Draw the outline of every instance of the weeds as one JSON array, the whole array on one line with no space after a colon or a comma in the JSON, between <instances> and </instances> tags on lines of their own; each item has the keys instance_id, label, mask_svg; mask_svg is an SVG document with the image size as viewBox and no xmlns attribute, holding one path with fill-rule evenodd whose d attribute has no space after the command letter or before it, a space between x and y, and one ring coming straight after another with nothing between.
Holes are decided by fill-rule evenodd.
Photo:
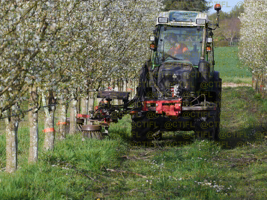
<instances>
[{"instance_id":1,"label":"weeds","mask_svg":"<svg viewBox=\"0 0 267 200\"><path fill-rule=\"evenodd\" d=\"M29 140L28 129L25 125L19 129L18 139L19 143L19 168L15 174L8 174L4 173L5 161L5 135L0 135L0 199L94 199L98 198L111 199L222 199L264 199L267 195L266 169L267 165L266 138L267 127L263 117L265 100L254 98L254 91L245 87L238 88L224 88L222 94L221 133L224 137L218 142L203 140L195 140L191 132L186 133L186 139L179 133L164 133L162 144L157 147L141 147L131 146L131 120L129 116L124 117L118 124L110 126L110 135L101 141L92 139L83 141L80 132L73 136L67 136L66 140L56 142L54 151L42 152L42 144L44 135L40 133L40 152L38 164L32 165L27 164ZM175 141L177 145L164 145Z\"/></svg>"}]
</instances>

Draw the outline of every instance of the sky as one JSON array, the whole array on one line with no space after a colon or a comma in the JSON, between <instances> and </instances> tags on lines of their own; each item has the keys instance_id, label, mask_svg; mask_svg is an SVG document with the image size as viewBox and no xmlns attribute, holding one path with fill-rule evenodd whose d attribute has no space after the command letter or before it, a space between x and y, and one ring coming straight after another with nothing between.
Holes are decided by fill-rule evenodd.
<instances>
[{"instance_id":1,"label":"sky","mask_svg":"<svg viewBox=\"0 0 267 200\"><path fill-rule=\"evenodd\" d=\"M222 8L222 11L225 12L230 12L232 8L234 8L235 5L239 5L243 3L245 1L243 0L207 0L208 4L208 6L211 6L212 7L209 11L210 14L217 12L214 9L214 5L218 3L221 4Z\"/></svg>"}]
</instances>

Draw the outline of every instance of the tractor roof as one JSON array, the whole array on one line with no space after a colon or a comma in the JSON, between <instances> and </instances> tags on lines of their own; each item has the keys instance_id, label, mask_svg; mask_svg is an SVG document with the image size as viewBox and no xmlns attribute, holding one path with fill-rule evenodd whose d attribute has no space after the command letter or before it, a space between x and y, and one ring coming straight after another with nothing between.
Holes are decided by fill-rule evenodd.
<instances>
[{"instance_id":1,"label":"tractor roof","mask_svg":"<svg viewBox=\"0 0 267 200\"><path fill-rule=\"evenodd\" d=\"M167 12L162 12L160 13L158 18L157 19L157 25L162 24L164 24L174 26L205 26L209 21L207 14L195 11L189 11L175 10L171 10Z\"/></svg>"}]
</instances>

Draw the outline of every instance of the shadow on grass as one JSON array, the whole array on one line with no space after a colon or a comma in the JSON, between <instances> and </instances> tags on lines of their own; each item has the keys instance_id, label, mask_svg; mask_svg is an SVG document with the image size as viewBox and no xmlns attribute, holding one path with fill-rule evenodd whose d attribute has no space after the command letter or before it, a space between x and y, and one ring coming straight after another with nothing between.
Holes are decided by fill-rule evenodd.
<instances>
[{"instance_id":1,"label":"shadow on grass","mask_svg":"<svg viewBox=\"0 0 267 200\"><path fill-rule=\"evenodd\" d=\"M142 147L146 148L155 147L161 148L168 147L179 147L189 145L193 143L194 141L194 139L190 138L184 138L183 135L179 135L175 134L174 136L169 136L171 135L166 136L164 134L163 137L161 140L157 139L155 139L151 141L134 141L131 137L130 140L130 145L136 147Z\"/></svg>"},{"instance_id":2,"label":"shadow on grass","mask_svg":"<svg viewBox=\"0 0 267 200\"><path fill-rule=\"evenodd\" d=\"M222 148L225 149L232 149L237 147L241 147L249 143L258 143L262 142L267 135L267 123L265 124L254 126L250 126L245 128L241 128L233 130L229 128L222 128L219 137L220 137L220 141L219 142Z\"/></svg>"},{"instance_id":3,"label":"shadow on grass","mask_svg":"<svg viewBox=\"0 0 267 200\"><path fill-rule=\"evenodd\" d=\"M112 124L109 129L109 134L108 138L112 139L116 139L120 138L121 139L125 142L132 147L136 147L138 146L147 148L154 147L160 147L175 146L179 146L188 145L194 142L194 138L189 135L185 137L185 135L179 134L172 132L164 133L163 135L163 139L161 140L156 139L148 142L149 141L135 141L132 139L131 130L131 123L132 121L130 116L125 116L116 124Z\"/></svg>"},{"instance_id":4,"label":"shadow on grass","mask_svg":"<svg viewBox=\"0 0 267 200\"><path fill-rule=\"evenodd\" d=\"M119 137L122 139L132 147L142 147L146 148L155 147L173 147L186 146L192 144L196 139L201 140L206 139L204 138L200 139L195 137L194 131L188 132L171 132L163 133L163 137L161 140L155 139L151 141L133 141L131 134L131 129L130 124L124 124L124 126L119 126L115 125L112 130L110 136L113 139ZM221 129L219 136L220 139L215 142L223 149L232 149L237 147L241 147L249 143L258 143L262 141L267 135L267 123L256 126L251 126L244 128L240 127L235 129L225 127Z\"/></svg>"}]
</instances>

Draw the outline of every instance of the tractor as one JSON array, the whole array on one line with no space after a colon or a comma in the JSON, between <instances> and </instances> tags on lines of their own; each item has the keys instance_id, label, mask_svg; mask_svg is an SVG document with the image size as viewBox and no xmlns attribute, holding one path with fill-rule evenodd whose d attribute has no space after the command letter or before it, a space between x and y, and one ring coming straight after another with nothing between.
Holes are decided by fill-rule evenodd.
<instances>
[{"instance_id":1,"label":"tractor","mask_svg":"<svg viewBox=\"0 0 267 200\"><path fill-rule=\"evenodd\" d=\"M173 10L166 12L162 12L157 18L155 29L149 39L150 41L151 57L143 66L140 73L139 84L136 90L136 95L132 100L128 100L129 95L127 92L101 91L98 94L98 98L103 98L107 100L106 105L99 106L98 110L94 113L94 117L115 122L125 114L131 114L132 118L132 138L136 141L149 141L162 138L162 132L167 131L194 131L197 138L208 138L212 140L219 140L220 122L221 94L222 82L219 72L214 70L215 63L214 56L213 31L219 27L219 13L221 6L217 3L214 8L217 12L217 19L216 24L211 24L206 13L194 11L180 11ZM111 105L110 101L115 98L122 99L125 104L116 106Z\"/></svg>"}]
</instances>

